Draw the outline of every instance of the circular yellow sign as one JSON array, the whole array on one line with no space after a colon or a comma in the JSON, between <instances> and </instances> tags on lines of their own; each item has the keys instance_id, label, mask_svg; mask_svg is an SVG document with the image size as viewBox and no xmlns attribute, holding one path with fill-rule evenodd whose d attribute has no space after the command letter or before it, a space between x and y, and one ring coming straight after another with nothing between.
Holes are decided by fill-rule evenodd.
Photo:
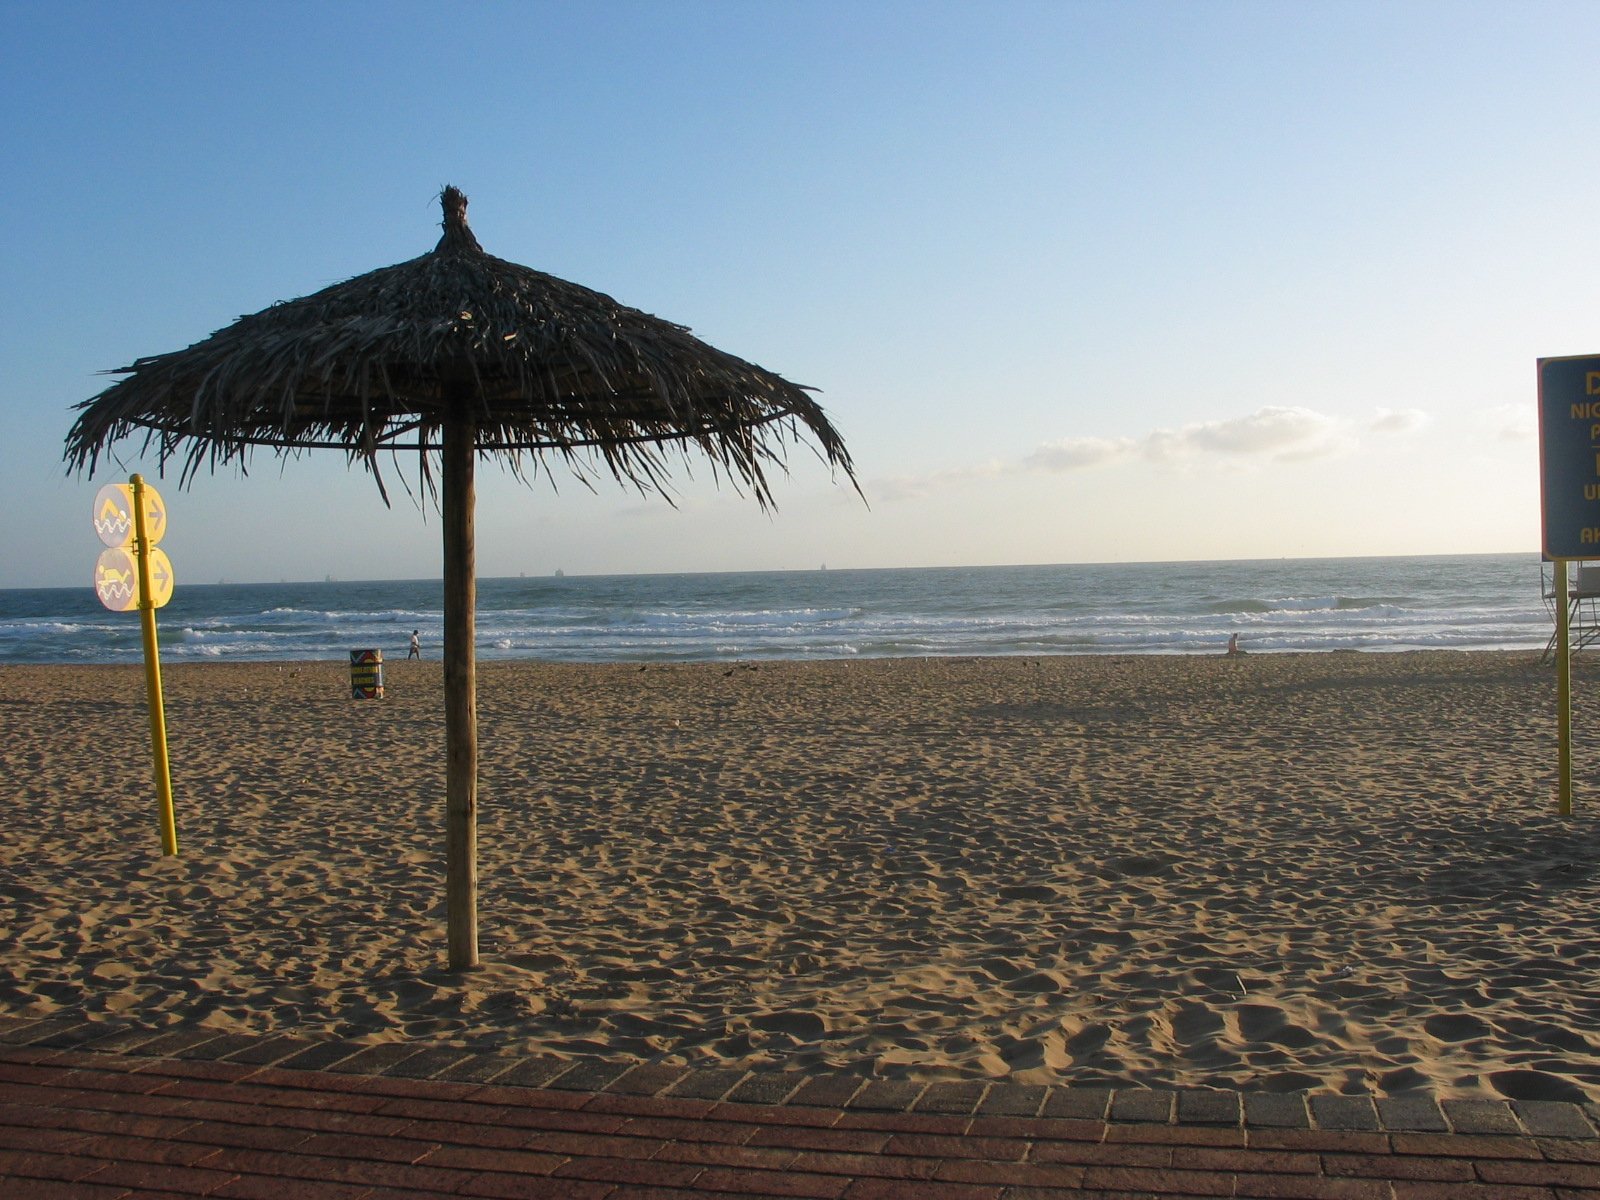
<instances>
[{"instance_id":1,"label":"circular yellow sign","mask_svg":"<svg viewBox=\"0 0 1600 1200\"><path fill-rule=\"evenodd\" d=\"M139 589L136 564L131 553L120 547L112 547L102 552L95 566L94 583L96 594L103 606L114 612L131 611L137 607Z\"/></svg>"},{"instance_id":2,"label":"circular yellow sign","mask_svg":"<svg viewBox=\"0 0 1600 1200\"><path fill-rule=\"evenodd\" d=\"M124 484L107 484L96 493L93 509L93 525L97 534L104 544L110 547L120 547L131 543L134 537L131 486Z\"/></svg>"},{"instance_id":3,"label":"circular yellow sign","mask_svg":"<svg viewBox=\"0 0 1600 1200\"><path fill-rule=\"evenodd\" d=\"M93 525L103 544L112 547L126 546L134 542L136 530L133 509L133 489L131 484L106 484L96 494L93 509ZM151 547L157 545L164 535L167 521L165 504L156 489L145 483L142 487L146 532Z\"/></svg>"},{"instance_id":4,"label":"circular yellow sign","mask_svg":"<svg viewBox=\"0 0 1600 1200\"><path fill-rule=\"evenodd\" d=\"M118 612L131 611L139 607L140 589L135 555L125 547L112 547L102 552L96 564L94 583L97 596L105 608ZM169 602L173 593L175 580L170 560L163 550L151 549L149 566L151 583L152 607L161 608Z\"/></svg>"}]
</instances>

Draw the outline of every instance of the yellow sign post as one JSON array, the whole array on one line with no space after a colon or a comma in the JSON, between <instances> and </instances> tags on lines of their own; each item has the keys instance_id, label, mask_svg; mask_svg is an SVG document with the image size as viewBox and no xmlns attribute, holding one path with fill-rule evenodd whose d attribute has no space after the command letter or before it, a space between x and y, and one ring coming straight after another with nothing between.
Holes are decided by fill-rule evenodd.
<instances>
[{"instance_id":1,"label":"yellow sign post","mask_svg":"<svg viewBox=\"0 0 1600 1200\"><path fill-rule=\"evenodd\" d=\"M170 600L174 584L173 568L166 554L154 546L166 531L166 508L158 493L135 474L128 485L114 484L101 488L95 499L93 521L96 532L107 548L96 563L95 588L102 605L113 611L140 610L151 740L161 840L164 855L178 854L165 724L155 612Z\"/></svg>"},{"instance_id":2,"label":"yellow sign post","mask_svg":"<svg viewBox=\"0 0 1600 1200\"><path fill-rule=\"evenodd\" d=\"M1558 816L1572 816L1571 669L1568 568L1568 559L1554 559L1554 585L1557 617L1558 753Z\"/></svg>"}]
</instances>

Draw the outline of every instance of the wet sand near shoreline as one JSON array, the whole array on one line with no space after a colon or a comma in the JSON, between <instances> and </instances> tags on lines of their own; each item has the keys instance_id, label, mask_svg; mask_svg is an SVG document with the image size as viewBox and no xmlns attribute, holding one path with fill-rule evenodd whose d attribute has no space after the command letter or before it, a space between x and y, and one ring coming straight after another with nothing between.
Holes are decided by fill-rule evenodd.
<instances>
[{"instance_id":1,"label":"wet sand near shoreline","mask_svg":"<svg viewBox=\"0 0 1600 1200\"><path fill-rule=\"evenodd\" d=\"M181 856L159 855L141 671L136 667L0 667L0 761L11 803L0 836L0 1013L308 1033L706 1066L823 1068L902 1078L1318 1090L1600 1100L1600 737L1600 669L1577 666L1578 815L1556 818L1554 674L1525 653L1414 653L631 665L481 664L480 970L458 977L444 972L442 678L438 663L389 662L383 701L350 701L344 663L212 663L165 671Z\"/></svg>"}]
</instances>

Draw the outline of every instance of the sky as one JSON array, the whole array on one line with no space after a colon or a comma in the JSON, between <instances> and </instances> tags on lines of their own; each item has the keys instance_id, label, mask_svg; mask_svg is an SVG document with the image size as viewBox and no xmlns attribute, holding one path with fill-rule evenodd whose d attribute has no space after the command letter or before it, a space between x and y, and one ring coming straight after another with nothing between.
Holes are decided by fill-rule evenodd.
<instances>
[{"instance_id":1,"label":"sky","mask_svg":"<svg viewBox=\"0 0 1600 1200\"><path fill-rule=\"evenodd\" d=\"M141 471L168 503L167 549L179 582L439 577L439 512L393 487L387 508L368 474L333 451L280 460L269 450L184 488L133 440L91 477L68 476L61 455L74 410L137 358L189 346L241 316L433 248L445 183L467 192L473 230L487 251L612 295L808 387L847 442L865 499L802 448L767 513L691 458L675 462L673 503L555 469L523 484L489 463L478 471L479 575L668 572L1538 551L1537 358L1600 352L1598 21L1592 3L1360 3L701 0L434 3L0 0L0 171L11 197L0 277L0 587L88 586L100 546L89 521L95 490Z\"/></svg>"}]
</instances>

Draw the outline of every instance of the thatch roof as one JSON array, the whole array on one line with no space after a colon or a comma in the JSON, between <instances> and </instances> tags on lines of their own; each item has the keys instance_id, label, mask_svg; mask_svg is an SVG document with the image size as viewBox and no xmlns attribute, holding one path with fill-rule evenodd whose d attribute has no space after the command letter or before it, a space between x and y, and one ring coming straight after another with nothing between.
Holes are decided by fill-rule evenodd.
<instances>
[{"instance_id":1,"label":"thatch roof","mask_svg":"<svg viewBox=\"0 0 1600 1200\"><path fill-rule=\"evenodd\" d=\"M663 443L697 446L737 484L747 485L764 505L771 502L764 467L781 460L788 439L811 441L826 462L850 475L851 463L841 438L803 387L698 340L685 328L620 304L611 297L485 253L466 223L467 197L451 186L442 193L444 233L434 251L246 316L187 349L140 359L116 372L126 377L85 403L66 440L69 468L90 471L113 443L142 431L162 463L179 458L184 483L203 466L246 463L250 447L339 448L374 471L382 451L438 450L446 415L472 418L478 450L499 452L520 472L527 456L555 452L580 471L595 456L618 478L647 490L662 490Z\"/></svg>"}]
</instances>

